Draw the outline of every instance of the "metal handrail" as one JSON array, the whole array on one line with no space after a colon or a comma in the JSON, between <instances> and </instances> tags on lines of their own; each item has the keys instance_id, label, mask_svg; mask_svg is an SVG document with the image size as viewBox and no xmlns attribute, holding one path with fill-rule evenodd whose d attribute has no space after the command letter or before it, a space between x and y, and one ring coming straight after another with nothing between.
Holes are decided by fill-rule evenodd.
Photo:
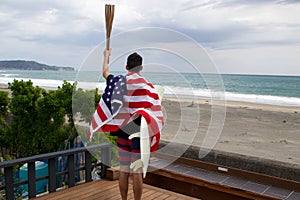
<instances>
[{"instance_id":1,"label":"metal handrail","mask_svg":"<svg viewBox=\"0 0 300 200\"><path fill-rule=\"evenodd\" d=\"M48 187L49 193L56 191L56 177L59 173L56 172L55 159L61 156L67 156L68 160L68 166L66 172L63 172L68 174L68 187L72 187L75 186L75 172L79 170L85 170L85 182L89 182L92 181L92 177L91 173L94 166L91 160L92 156L90 151L97 149L101 149L101 177L105 176L107 167L111 166L111 144L106 143L100 144L60 151L32 156L13 160L5 161L0 163L0 168L4 168L4 176L5 184L0 188L5 189L6 193L6 200L14 200L14 187L23 184L28 184L28 198L32 198L36 197L36 181L43 179L48 179ZM24 164L27 163L28 167L28 180L24 181L14 182L13 171L13 167ZM48 175L41 178L36 178L35 161L48 160ZM78 153L82 153L85 152L85 161L84 166L77 169L75 169L74 160L74 155Z\"/></svg>"}]
</instances>

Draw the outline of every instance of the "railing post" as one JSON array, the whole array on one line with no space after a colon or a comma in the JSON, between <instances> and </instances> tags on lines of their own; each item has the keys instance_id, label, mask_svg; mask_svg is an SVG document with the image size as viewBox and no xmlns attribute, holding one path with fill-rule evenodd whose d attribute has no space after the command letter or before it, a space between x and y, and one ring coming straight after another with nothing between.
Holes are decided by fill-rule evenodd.
<instances>
[{"instance_id":1,"label":"railing post","mask_svg":"<svg viewBox=\"0 0 300 200\"><path fill-rule=\"evenodd\" d=\"M28 165L28 184L29 198L33 198L36 197L36 179L35 166L35 162L33 161L34 162L29 162Z\"/></svg>"},{"instance_id":2,"label":"railing post","mask_svg":"<svg viewBox=\"0 0 300 200\"><path fill-rule=\"evenodd\" d=\"M109 146L105 148L102 148L101 153L101 159L102 163L101 170L101 178L105 178L106 174L106 169L111 166L111 146Z\"/></svg>"},{"instance_id":3,"label":"railing post","mask_svg":"<svg viewBox=\"0 0 300 200\"><path fill-rule=\"evenodd\" d=\"M56 158L60 156L68 156L68 167L66 172L68 175L68 186L72 188L75 184L75 169L77 169L75 166L75 154L81 152L85 152L85 176L86 182L92 181L92 177L91 173L93 166L91 161L92 159L92 155L89 150L101 149L101 155L102 165L101 176L105 178L106 172L106 168L111 166L111 146L107 144L97 144L87 148L81 147L78 149L74 149L57 152L54 152L41 155L37 155L26 158L22 158L14 160L1 162L0 167L4 169L4 175L5 185L0 187L5 189L6 193L5 194L7 200L13 200L15 197L15 192L14 185L18 186L24 184L28 185L28 198L36 197L37 190L36 185L36 168L35 163L36 161L48 159L48 176L43 176L37 179L42 180L45 178L43 177L48 177L48 188L50 193L56 191L56 181L57 177L56 172ZM24 182L24 180L18 182L14 180L13 171L13 167L24 164L24 163L28 164L27 171L28 169L28 181ZM65 171L58 173L59 174L65 174Z\"/></svg>"},{"instance_id":4,"label":"railing post","mask_svg":"<svg viewBox=\"0 0 300 200\"><path fill-rule=\"evenodd\" d=\"M107 155L107 159L108 167L111 167L112 153L112 147L110 144L108 148L107 147L108 150Z\"/></svg>"},{"instance_id":5,"label":"railing post","mask_svg":"<svg viewBox=\"0 0 300 200\"><path fill-rule=\"evenodd\" d=\"M55 162L55 158L52 158L48 159L48 176L49 174L48 182L49 188L48 188L50 193L56 191L56 173Z\"/></svg>"},{"instance_id":6,"label":"railing post","mask_svg":"<svg viewBox=\"0 0 300 200\"><path fill-rule=\"evenodd\" d=\"M92 168L91 157L91 153L88 151L86 151L85 154L85 169L86 167L85 174L85 182L89 182L92 181L92 175L91 177Z\"/></svg>"},{"instance_id":7,"label":"railing post","mask_svg":"<svg viewBox=\"0 0 300 200\"><path fill-rule=\"evenodd\" d=\"M75 184L75 171L74 158L74 154L70 154L69 156L68 154L68 185L69 187L73 187Z\"/></svg>"},{"instance_id":8,"label":"railing post","mask_svg":"<svg viewBox=\"0 0 300 200\"><path fill-rule=\"evenodd\" d=\"M5 167L4 170L5 183L6 195L6 200L14 200L14 194L13 177L13 167Z\"/></svg>"}]
</instances>

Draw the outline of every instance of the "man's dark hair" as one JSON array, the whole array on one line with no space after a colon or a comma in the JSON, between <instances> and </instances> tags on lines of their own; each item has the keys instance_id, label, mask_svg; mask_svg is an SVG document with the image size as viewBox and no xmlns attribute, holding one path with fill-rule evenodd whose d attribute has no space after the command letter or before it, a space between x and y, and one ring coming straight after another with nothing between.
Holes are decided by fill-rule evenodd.
<instances>
[{"instance_id":1,"label":"man's dark hair","mask_svg":"<svg viewBox=\"0 0 300 200\"><path fill-rule=\"evenodd\" d=\"M132 54L128 56L127 61L127 66L129 71L139 71L140 67L142 64L142 57L137 53L136 52L132 53Z\"/></svg>"}]
</instances>

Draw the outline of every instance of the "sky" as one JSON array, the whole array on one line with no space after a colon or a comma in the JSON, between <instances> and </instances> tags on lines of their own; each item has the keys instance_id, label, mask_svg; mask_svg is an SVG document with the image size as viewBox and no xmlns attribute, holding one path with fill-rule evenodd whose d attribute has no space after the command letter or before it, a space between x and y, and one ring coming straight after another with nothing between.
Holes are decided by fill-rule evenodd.
<instances>
[{"instance_id":1,"label":"sky","mask_svg":"<svg viewBox=\"0 0 300 200\"><path fill-rule=\"evenodd\" d=\"M216 67L217 71L221 73L240 74L300 75L300 0L205 0L201 1L179 0L134 0L126 1L116 0L110 1L94 0L0 0L0 60L33 60L50 65L80 67L93 51L102 47L105 39L105 23L104 4L116 4L111 42L112 54L115 59L139 46L144 47L151 43L155 48L144 50L146 65L148 50L152 55L147 61L161 66L174 67L174 70L189 72L188 68L183 67L185 63L191 60L196 63L202 62L200 54L207 54ZM173 50L175 46L180 50L179 61L174 58ZM102 49L96 53L101 61ZM195 49L197 45L203 48L203 51ZM167 54L160 52L167 50ZM129 45L135 43L134 47Z\"/></svg>"}]
</instances>

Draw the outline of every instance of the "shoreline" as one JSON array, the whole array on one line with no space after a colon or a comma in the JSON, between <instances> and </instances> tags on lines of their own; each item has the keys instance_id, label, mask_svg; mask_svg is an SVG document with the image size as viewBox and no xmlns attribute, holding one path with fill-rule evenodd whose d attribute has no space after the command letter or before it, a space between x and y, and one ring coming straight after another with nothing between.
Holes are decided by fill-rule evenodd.
<instances>
[{"instance_id":1,"label":"shoreline","mask_svg":"<svg viewBox=\"0 0 300 200\"><path fill-rule=\"evenodd\" d=\"M300 107L300 97L298 94L283 96L276 93L272 94L268 94L250 93L224 91L220 93L218 92L214 93L210 93L209 90L201 88L193 88L176 87L176 85L163 85L165 92L164 97L171 98L177 98L178 94L180 99L202 99L211 100L212 96L214 96L214 102L217 99L221 99L222 101L233 102L243 102L251 104L276 105L286 107ZM27 81L30 80L34 83L34 86L38 86L43 88L47 88L47 90L56 90L58 86L62 86L63 80L53 79L39 79L39 77L33 78L20 78L4 77L0 79L0 84L7 85L8 82L12 82L14 79ZM78 81L78 87L82 88L85 90L89 90L93 89L98 88L99 92L103 91L105 87L105 82L100 82L98 80L95 82ZM69 83L73 84L76 80L68 80ZM193 92L189 91L192 89Z\"/></svg>"},{"instance_id":2,"label":"shoreline","mask_svg":"<svg viewBox=\"0 0 300 200\"><path fill-rule=\"evenodd\" d=\"M217 100L204 99L198 98L200 99L190 98L179 98L167 97L162 98L165 100L176 101L192 103L192 102L202 104L220 106L240 108L251 109L263 110L276 111L287 112L291 112L295 111L296 112L300 112L300 106L294 106L286 105L288 106L276 105L269 104L255 103L242 101L238 101L224 100L225 101Z\"/></svg>"},{"instance_id":3,"label":"shoreline","mask_svg":"<svg viewBox=\"0 0 300 200\"><path fill-rule=\"evenodd\" d=\"M269 104L257 103L243 101L223 100L213 100L204 98L200 98L200 97L196 99L193 97L194 98L182 97L176 98L169 96L165 95L162 100L167 100L183 102L188 102L193 103L191 102L203 104L220 106L231 107L237 107L254 109L271 110L275 111L273 110L284 112L289 112L291 111L300 112L300 104L299 106L287 105L286 106ZM4 84L0 83L0 91L4 91L11 92L8 88L8 84ZM48 86L38 86L47 90L54 90L58 89L56 87Z\"/></svg>"},{"instance_id":4,"label":"shoreline","mask_svg":"<svg viewBox=\"0 0 300 200\"><path fill-rule=\"evenodd\" d=\"M234 101L213 101L206 99L198 99L178 98L164 97L162 102L165 114L165 126L163 130L161 139L170 142L176 142L193 146L199 147L206 147L203 143L210 143L210 147L215 150L269 159L273 160L298 165L300 169L300 107L292 106L282 106ZM225 112L224 121L213 123L215 119L212 116L212 107L218 116L218 108L221 112ZM9 91L6 84L0 84L0 91ZM213 134L207 130L216 130L217 134Z\"/></svg>"},{"instance_id":5,"label":"shoreline","mask_svg":"<svg viewBox=\"0 0 300 200\"><path fill-rule=\"evenodd\" d=\"M165 125L163 132L162 139L168 142L179 143L197 147L208 148L220 151L245 155L293 164L300 166L300 107L287 107L268 105L239 102L227 102L225 111L217 105L214 111L216 115L212 116L212 107L211 102L204 100L192 103L192 100L184 100L174 101L174 99L170 99L164 98L163 105L167 113ZM201 116L196 119L192 117L197 115Z\"/></svg>"}]
</instances>

